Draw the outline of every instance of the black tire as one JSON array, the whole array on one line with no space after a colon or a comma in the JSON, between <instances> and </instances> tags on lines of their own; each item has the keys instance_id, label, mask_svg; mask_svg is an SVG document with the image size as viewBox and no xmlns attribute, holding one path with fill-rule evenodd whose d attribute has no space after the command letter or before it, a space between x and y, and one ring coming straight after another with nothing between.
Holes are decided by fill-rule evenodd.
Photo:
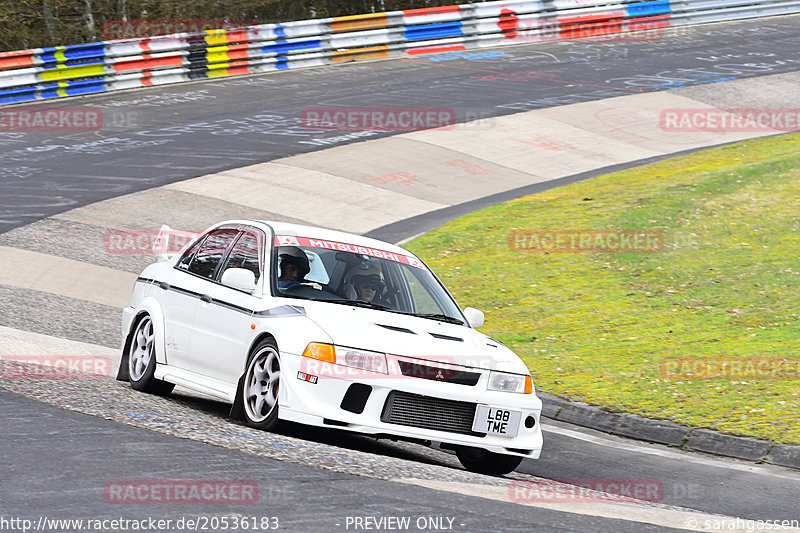
<instances>
[{"instance_id":1,"label":"black tire","mask_svg":"<svg viewBox=\"0 0 800 533\"><path fill-rule=\"evenodd\" d=\"M249 426L266 431L273 431L279 426L278 412L279 408L278 401L281 368L280 363L280 358L276 342L270 338L262 341L255 347L249 356L240 393L240 398L245 421Z\"/></svg>"},{"instance_id":2,"label":"black tire","mask_svg":"<svg viewBox=\"0 0 800 533\"><path fill-rule=\"evenodd\" d=\"M136 390L152 394L167 395L173 390L174 384L159 380L154 378L156 363L155 344L156 340L152 320L149 315L144 315L138 321L129 339L127 356L128 364L128 376L131 387Z\"/></svg>"},{"instance_id":3,"label":"black tire","mask_svg":"<svg viewBox=\"0 0 800 533\"><path fill-rule=\"evenodd\" d=\"M456 451L457 457L466 470L477 473L496 476L508 474L514 471L521 463L523 459L522 457L508 455L491 452L483 449L470 447L459 447Z\"/></svg>"}]
</instances>

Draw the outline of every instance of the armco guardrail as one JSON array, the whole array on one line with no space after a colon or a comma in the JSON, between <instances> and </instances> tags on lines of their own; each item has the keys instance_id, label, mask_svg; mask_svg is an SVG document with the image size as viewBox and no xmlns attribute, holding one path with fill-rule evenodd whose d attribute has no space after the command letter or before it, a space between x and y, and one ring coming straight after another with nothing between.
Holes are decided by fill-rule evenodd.
<instances>
[{"instance_id":1,"label":"armco guardrail","mask_svg":"<svg viewBox=\"0 0 800 533\"><path fill-rule=\"evenodd\" d=\"M660 31L671 26L741 19L800 12L800 0L657 0L612 2L605 0L520 0L489 2L263 25L226 30L219 30L0 53L0 105L218 77L257 73L362 60L457 51L511 44L629 33L639 31Z\"/></svg>"}]
</instances>

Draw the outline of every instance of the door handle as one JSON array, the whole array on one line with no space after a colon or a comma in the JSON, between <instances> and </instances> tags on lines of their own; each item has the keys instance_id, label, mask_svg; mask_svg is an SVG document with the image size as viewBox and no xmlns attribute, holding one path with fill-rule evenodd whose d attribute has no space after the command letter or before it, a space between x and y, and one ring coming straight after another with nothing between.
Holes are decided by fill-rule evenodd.
<instances>
[{"instance_id":1,"label":"door handle","mask_svg":"<svg viewBox=\"0 0 800 533\"><path fill-rule=\"evenodd\" d=\"M212 298L208 295L201 295L200 298L203 302L210 303L212 302Z\"/></svg>"}]
</instances>

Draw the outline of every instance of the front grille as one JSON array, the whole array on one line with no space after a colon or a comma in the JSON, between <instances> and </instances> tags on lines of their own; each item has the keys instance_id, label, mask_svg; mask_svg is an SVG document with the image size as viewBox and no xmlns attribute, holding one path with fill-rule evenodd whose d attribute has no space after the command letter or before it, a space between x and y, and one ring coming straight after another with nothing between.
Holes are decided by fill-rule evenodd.
<instances>
[{"instance_id":1,"label":"front grille","mask_svg":"<svg viewBox=\"0 0 800 533\"><path fill-rule=\"evenodd\" d=\"M406 426L484 437L486 434L472 431L472 426L477 404L465 402L449 400L397 391L391 391L388 396L381 417L382 422Z\"/></svg>"},{"instance_id":2,"label":"front grille","mask_svg":"<svg viewBox=\"0 0 800 533\"><path fill-rule=\"evenodd\" d=\"M399 365L402 375L407 376L438 381L472 386L476 385L481 375L480 373L441 368L403 361L399 361Z\"/></svg>"}]
</instances>

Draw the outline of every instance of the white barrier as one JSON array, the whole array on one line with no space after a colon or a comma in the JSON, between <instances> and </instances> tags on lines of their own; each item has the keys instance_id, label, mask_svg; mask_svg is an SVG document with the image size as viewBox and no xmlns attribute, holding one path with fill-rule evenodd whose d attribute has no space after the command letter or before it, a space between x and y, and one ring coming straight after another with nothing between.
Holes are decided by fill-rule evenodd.
<instances>
[{"instance_id":1,"label":"white barrier","mask_svg":"<svg viewBox=\"0 0 800 533\"><path fill-rule=\"evenodd\" d=\"M0 53L0 105L6 104L211 78L333 64L344 62L456 51L520 43L610 35L625 35L635 31L657 32L672 26L742 19L800 12L800 0L658 0L610 2L606 0L524 0L520 1L498 1L274 24L219 30Z\"/></svg>"}]
</instances>

